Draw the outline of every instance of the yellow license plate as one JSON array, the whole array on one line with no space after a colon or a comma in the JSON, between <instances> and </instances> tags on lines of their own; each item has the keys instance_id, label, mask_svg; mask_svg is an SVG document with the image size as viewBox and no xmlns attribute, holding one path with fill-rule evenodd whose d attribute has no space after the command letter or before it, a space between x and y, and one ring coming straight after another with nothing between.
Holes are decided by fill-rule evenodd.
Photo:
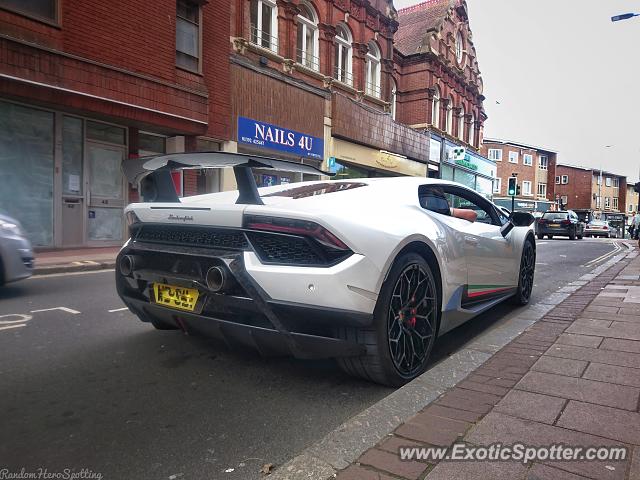
<instances>
[{"instance_id":1,"label":"yellow license plate","mask_svg":"<svg viewBox=\"0 0 640 480\"><path fill-rule=\"evenodd\" d=\"M188 311L194 311L199 295L199 290L163 284L154 283L153 287L155 298L155 303L168 307Z\"/></svg>"}]
</instances>

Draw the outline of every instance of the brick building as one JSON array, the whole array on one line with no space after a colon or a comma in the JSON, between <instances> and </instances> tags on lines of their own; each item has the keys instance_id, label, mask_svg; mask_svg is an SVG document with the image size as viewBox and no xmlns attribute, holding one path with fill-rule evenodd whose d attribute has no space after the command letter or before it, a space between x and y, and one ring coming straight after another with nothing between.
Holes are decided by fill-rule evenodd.
<instances>
[{"instance_id":1,"label":"brick building","mask_svg":"<svg viewBox=\"0 0 640 480\"><path fill-rule=\"evenodd\" d=\"M393 37L397 28L396 13L391 0L278 1L266 0L233 0L231 21L233 52L231 56L232 112L231 131L239 152L267 154L281 158L305 162L337 173L339 178L364 176L409 175L426 176L428 171L428 136L394 121L392 112L396 93L393 58ZM298 181L304 178L286 173L257 171L258 185L268 185ZM282 132L278 138L268 136L270 132Z\"/></svg>"},{"instance_id":2,"label":"brick building","mask_svg":"<svg viewBox=\"0 0 640 480\"><path fill-rule=\"evenodd\" d=\"M193 2L181 0L159 0L152 2L122 0L115 6L108 2L86 2L79 0L38 0L27 2L0 0L0 154L2 186L0 190L0 207L20 219L35 245L49 247L121 244L124 234L122 207L127 201L137 198L137 192L125 183L120 172L122 159L158 152L224 148L230 137L230 80L228 63L230 4L224 1ZM177 189L188 195L204 188L206 177L191 172L175 176Z\"/></svg>"},{"instance_id":3,"label":"brick building","mask_svg":"<svg viewBox=\"0 0 640 480\"><path fill-rule=\"evenodd\" d=\"M554 180L556 173L557 153L549 149L512 141L495 139L485 138L481 149L482 153L497 164L497 177L493 187L494 201L498 204L511 209L511 198L507 194L508 180L513 174L517 174L517 181L520 188L520 193L516 198L516 208L520 210L539 211L544 212L551 208L555 201L555 185Z\"/></svg>"},{"instance_id":4,"label":"brick building","mask_svg":"<svg viewBox=\"0 0 640 480\"><path fill-rule=\"evenodd\" d=\"M605 171L571 165L557 164L555 176L555 192L561 199L566 208L582 212L586 214L606 217L609 213L624 213L627 202L627 184L626 177Z\"/></svg>"},{"instance_id":5,"label":"brick building","mask_svg":"<svg viewBox=\"0 0 640 480\"><path fill-rule=\"evenodd\" d=\"M430 0L398 11L399 28L395 38L395 59L397 94L396 119L417 129L428 131L430 135L430 159L434 162L442 162L441 178L455 180L471 187L490 197L496 164L479 155L486 115L483 106L483 85L469 22L466 2L462 0ZM465 158L454 159L453 148L466 147Z\"/></svg>"},{"instance_id":6,"label":"brick building","mask_svg":"<svg viewBox=\"0 0 640 480\"><path fill-rule=\"evenodd\" d=\"M631 183L627 182L626 204L626 208L625 210L628 217L640 210L640 194L634 190L635 183Z\"/></svg>"}]
</instances>

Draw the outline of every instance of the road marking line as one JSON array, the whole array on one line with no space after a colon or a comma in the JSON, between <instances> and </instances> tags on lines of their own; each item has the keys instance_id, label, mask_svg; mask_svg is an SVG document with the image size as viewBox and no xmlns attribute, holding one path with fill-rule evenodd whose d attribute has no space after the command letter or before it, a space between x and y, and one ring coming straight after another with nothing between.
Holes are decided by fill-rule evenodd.
<instances>
[{"instance_id":1,"label":"road marking line","mask_svg":"<svg viewBox=\"0 0 640 480\"><path fill-rule=\"evenodd\" d=\"M128 310L128 307L123 307L125 308L121 308L110 310L108 310L108 313L112 313L117 312Z\"/></svg>"},{"instance_id":2,"label":"road marking line","mask_svg":"<svg viewBox=\"0 0 640 480\"><path fill-rule=\"evenodd\" d=\"M27 325L25 324L20 324L16 325L9 325L0 327L0 331L10 329L25 327Z\"/></svg>"},{"instance_id":3,"label":"road marking line","mask_svg":"<svg viewBox=\"0 0 640 480\"><path fill-rule=\"evenodd\" d=\"M65 307L54 307L52 308L35 310L30 312L31 313L35 313L46 312L50 311L59 310L72 314L79 314L82 312Z\"/></svg>"},{"instance_id":4,"label":"road marking line","mask_svg":"<svg viewBox=\"0 0 640 480\"><path fill-rule=\"evenodd\" d=\"M27 322L33 318L31 315L19 314L7 314L5 315L0 315L0 319L6 318L9 317L18 317L21 319L17 320L0 320L0 324L13 324Z\"/></svg>"},{"instance_id":5,"label":"road marking line","mask_svg":"<svg viewBox=\"0 0 640 480\"><path fill-rule=\"evenodd\" d=\"M605 260L606 259L618 253L622 248L617 242L611 242L612 245L613 243L614 248L613 250L600 256L600 257L595 258L583 265L583 267L590 267Z\"/></svg>"}]
</instances>

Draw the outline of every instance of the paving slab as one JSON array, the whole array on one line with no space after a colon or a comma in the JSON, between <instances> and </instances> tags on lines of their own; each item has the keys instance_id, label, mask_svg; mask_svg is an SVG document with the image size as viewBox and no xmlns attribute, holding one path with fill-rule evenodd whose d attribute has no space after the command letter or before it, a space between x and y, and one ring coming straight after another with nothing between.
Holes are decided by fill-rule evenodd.
<instances>
[{"instance_id":1,"label":"paving slab","mask_svg":"<svg viewBox=\"0 0 640 480\"><path fill-rule=\"evenodd\" d=\"M496 405L493 411L502 413L523 419L531 420L549 424L553 424L567 402L565 399L541 394L516 390L512 390Z\"/></svg>"},{"instance_id":2,"label":"paving slab","mask_svg":"<svg viewBox=\"0 0 640 480\"><path fill-rule=\"evenodd\" d=\"M640 387L640 369L603 364L595 363L590 363L582 376L583 378L620 385L624 385L636 387Z\"/></svg>"},{"instance_id":3,"label":"paving slab","mask_svg":"<svg viewBox=\"0 0 640 480\"><path fill-rule=\"evenodd\" d=\"M558 426L578 431L592 434L630 444L640 444L640 413L626 411L599 405L574 401L569 401L557 422Z\"/></svg>"}]
</instances>

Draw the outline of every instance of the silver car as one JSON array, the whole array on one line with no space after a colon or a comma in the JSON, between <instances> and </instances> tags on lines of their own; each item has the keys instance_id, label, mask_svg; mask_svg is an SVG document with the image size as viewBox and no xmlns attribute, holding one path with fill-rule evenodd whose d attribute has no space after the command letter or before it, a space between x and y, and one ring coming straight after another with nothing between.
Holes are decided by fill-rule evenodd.
<instances>
[{"instance_id":1,"label":"silver car","mask_svg":"<svg viewBox=\"0 0 640 480\"><path fill-rule=\"evenodd\" d=\"M32 275L34 258L31 245L26 235L19 222L8 216L0 213L0 286L6 283L28 278Z\"/></svg>"}]
</instances>

